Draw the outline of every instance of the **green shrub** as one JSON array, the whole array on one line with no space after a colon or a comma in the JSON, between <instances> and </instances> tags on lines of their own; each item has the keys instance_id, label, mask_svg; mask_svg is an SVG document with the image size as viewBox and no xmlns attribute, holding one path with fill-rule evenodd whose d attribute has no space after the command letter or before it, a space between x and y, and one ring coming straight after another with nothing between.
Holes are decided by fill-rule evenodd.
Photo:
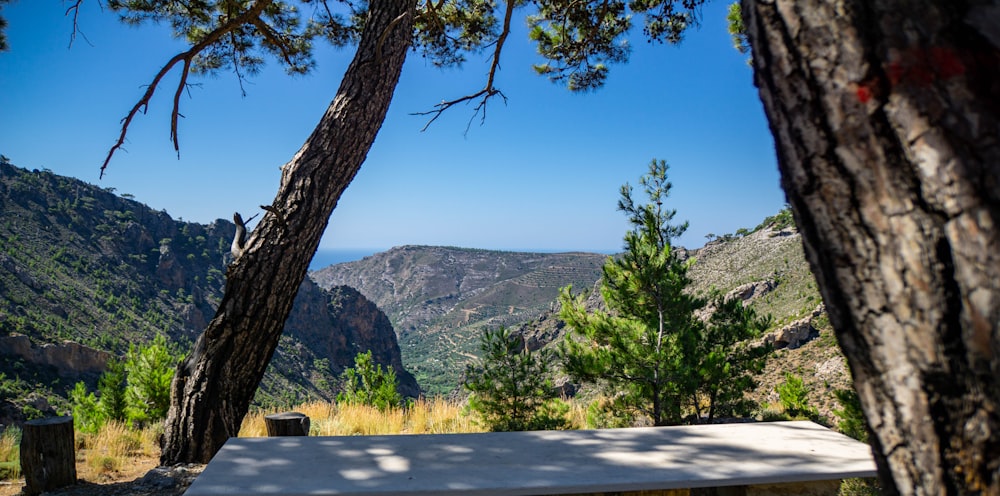
<instances>
[{"instance_id":1,"label":"green shrub","mask_svg":"<svg viewBox=\"0 0 1000 496\"><path fill-rule=\"evenodd\" d=\"M179 358L169 347L165 337L158 335L148 346L130 346L124 365L127 378L126 401L127 416L130 421L142 423L156 421L164 419L169 408L170 386Z\"/></svg>"},{"instance_id":2,"label":"green shrub","mask_svg":"<svg viewBox=\"0 0 1000 496\"><path fill-rule=\"evenodd\" d=\"M563 429L568 427L566 416L569 408L566 403L558 400L557 393L548 378L549 374L547 356L540 352L532 352L525 348L522 340L512 336L508 330L502 327L495 330L486 330L482 336L480 346L483 357L477 362L467 366L464 387L472 393L469 400L469 408L479 415L485 427L493 431L517 431Z\"/></svg>"},{"instance_id":3,"label":"green shrub","mask_svg":"<svg viewBox=\"0 0 1000 496\"><path fill-rule=\"evenodd\" d=\"M780 402L787 415L793 418L809 418L813 419L819 415L816 409L808 405L808 398L809 389L806 387L802 378L789 372L785 372L785 381L777 387Z\"/></svg>"},{"instance_id":4,"label":"green shrub","mask_svg":"<svg viewBox=\"0 0 1000 496\"><path fill-rule=\"evenodd\" d=\"M622 413L624 409L616 407L606 400L596 400L588 404L586 415L586 427L589 429L614 428L620 428L629 427L632 422L632 418Z\"/></svg>"},{"instance_id":5,"label":"green shrub","mask_svg":"<svg viewBox=\"0 0 1000 496\"><path fill-rule=\"evenodd\" d=\"M83 433L94 434L103 426L107 419L104 413L104 409L100 407L99 401L93 392L88 392L86 386L83 382L77 382L74 388L70 393L70 399L72 406L72 414L74 422L74 426L76 430Z\"/></svg>"},{"instance_id":6,"label":"green shrub","mask_svg":"<svg viewBox=\"0 0 1000 496\"><path fill-rule=\"evenodd\" d=\"M371 351L358 354L355 358L355 366L345 370L341 377L343 384L343 391L337 395L337 402L355 405L359 404L372 406L382 411L399 406L403 403L403 399L397 390L397 380L395 371L391 366L383 370L381 365L373 362Z\"/></svg>"},{"instance_id":7,"label":"green shrub","mask_svg":"<svg viewBox=\"0 0 1000 496\"><path fill-rule=\"evenodd\" d=\"M868 442L868 432L865 419L857 392L852 389L842 389L834 391L834 395L838 402L841 404L842 408L833 412L840 420L837 426L839 431L848 436L863 442Z\"/></svg>"}]
</instances>

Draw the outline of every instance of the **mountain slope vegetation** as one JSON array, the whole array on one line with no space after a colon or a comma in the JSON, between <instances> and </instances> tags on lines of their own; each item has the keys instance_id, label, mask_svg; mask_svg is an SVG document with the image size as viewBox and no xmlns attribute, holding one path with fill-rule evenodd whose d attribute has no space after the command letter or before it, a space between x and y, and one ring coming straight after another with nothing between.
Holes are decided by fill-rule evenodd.
<instances>
[{"instance_id":1,"label":"mountain slope vegetation","mask_svg":"<svg viewBox=\"0 0 1000 496\"><path fill-rule=\"evenodd\" d=\"M146 343L161 333L182 350L190 345L212 317L225 285L225 273L235 226L224 219L205 225L172 219L166 212L153 210L129 197L45 170L27 171L2 160L0 164L0 372L7 381L0 395L0 423L46 414L67 412L65 397L75 381L82 379L93 385L101 367L111 356L120 356L134 343ZM406 395L415 396L420 392L414 378L402 368L397 341L387 318L369 301L351 288L322 289L307 279L300 288L293 311L258 394L258 404L290 404L312 398L333 398L337 391L337 378L358 352L371 349L377 362L395 368Z\"/></svg>"},{"instance_id":2,"label":"mountain slope vegetation","mask_svg":"<svg viewBox=\"0 0 1000 496\"><path fill-rule=\"evenodd\" d=\"M479 337L484 329L504 326L511 327L536 318L554 309L558 289L568 284L590 287L600 276L600 268L607 255L588 253L528 253L430 246L402 246L353 262L333 265L311 273L310 277L323 287L345 285L354 287L386 312L399 336L404 363L416 376L423 389L430 394L444 394L455 388L465 364L478 353Z\"/></svg>"},{"instance_id":3,"label":"mountain slope vegetation","mask_svg":"<svg viewBox=\"0 0 1000 496\"><path fill-rule=\"evenodd\" d=\"M75 381L82 379L93 385L106 359L123 354L131 343L144 343L161 333L183 349L191 343L212 316L223 290L234 224L221 219L207 225L174 220L165 212L152 210L128 196L43 170L27 171L0 160L0 372L4 379L0 394L0 423L66 411L65 395ZM558 318L557 289L572 283L575 292L593 290L607 255L588 253L523 253L447 247L403 246L353 262L335 265L312 273L300 288L293 311L258 394L257 403L288 405L311 399L332 399L339 390L338 376L360 351L372 349L377 362L394 367L406 395L450 393L457 387L466 364L477 357L482 331L506 325L522 334L530 348L550 347L561 338L564 325ZM706 295L713 291L741 293L758 312L774 316L771 340L795 343L774 353L757 396L762 402L776 402L775 388L787 370L803 376L822 412L836 407L829 393L849 380L802 251L801 240L787 216L777 215L756 228L718 237L702 248L684 252L693 259L691 291Z\"/></svg>"}]
</instances>

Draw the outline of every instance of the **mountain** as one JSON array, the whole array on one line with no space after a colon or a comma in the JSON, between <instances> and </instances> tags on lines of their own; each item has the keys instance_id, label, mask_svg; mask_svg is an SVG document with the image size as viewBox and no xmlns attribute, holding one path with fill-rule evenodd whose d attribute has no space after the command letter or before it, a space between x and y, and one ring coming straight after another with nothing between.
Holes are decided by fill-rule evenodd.
<instances>
[{"instance_id":1,"label":"mountain","mask_svg":"<svg viewBox=\"0 0 1000 496\"><path fill-rule=\"evenodd\" d=\"M575 287L590 287L599 279L606 255L590 253L528 253L430 246L402 246L355 261L330 266L309 274L323 288L344 285L354 287L386 312L398 334L405 366L414 373L423 389L430 394L445 394L456 387L465 363L476 356L481 330L488 326L516 326L553 310L559 288L571 284Z\"/></svg>"},{"instance_id":2,"label":"mountain","mask_svg":"<svg viewBox=\"0 0 1000 496\"><path fill-rule=\"evenodd\" d=\"M786 372L801 376L809 391L809 402L828 418L833 418L833 411L840 407L832 394L834 390L850 387L850 375L838 346L814 278L805 259L800 237L787 210L765 220L754 229L741 230L741 234L723 236L696 250L678 248L681 256L693 261L688 274L692 282L689 290L704 297L714 291L740 298L760 315L770 315L773 322L763 338L773 344L775 351L769 358L764 373L758 378L760 385L751 395L758 403L775 405L780 401L776 389L785 379ZM556 346L566 334L565 323L558 318L558 311L552 311L514 328L531 350ZM589 308L606 308L594 288L586 301ZM573 393L574 385L562 385L564 392ZM557 383L563 384L567 378L557 378Z\"/></svg>"},{"instance_id":3,"label":"mountain","mask_svg":"<svg viewBox=\"0 0 1000 496\"><path fill-rule=\"evenodd\" d=\"M236 226L222 219L206 225L175 220L165 212L152 210L128 196L44 171L25 171L0 159L0 375L0 423L66 411L65 393L79 379L93 384L108 360L162 332L181 348L189 346L213 314L224 287L229 247ZM405 395L418 395L417 379L429 394L446 394L457 388L465 364L476 357L482 328L503 325L517 329L532 348L555 345L566 331L557 315L557 288L572 284L575 292L591 291L591 305L602 305L594 290L607 255L584 253L524 253L442 247L403 246L356 261L324 268L303 281L279 345L258 392L257 403L287 405L308 399L331 399L336 392L337 377L359 351L372 349L377 362L395 367ZM821 412L835 408L829 392L850 382L789 214L785 211L753 228L717 238L698 250L678 250L692 260L691 290L702 295L715 290L738 295L775 322L767 337L780 349L773 355L757 395L759 401L777 402L775 387L787 370L804 377Z\"/></svg>"},{"instance_id":4,"label":"mountain","mask_svg":"<svg viewBox=\"0 0 1000 496\"><path fill-rule=\"evenodd\" d=\"M43 170L27 171L0 159L0 373L4 379L0 392L0 424L26 416L66 412L65 394L78 379L93 384L109 358L122 355L131 344L147 342L162 333L183 350L190 345L211 318L224 290L226 265L236 226L222 219L207 225L173 220L165 211L155 211L125 195ZM333 398L337 378L359 352L371 349L377 362L395 367L404 393L414 397L420 392L413 376L402 367L398 344L388 318L370 301L350 288L323 289L307 279L301 286L281 340L257 396L258 403L289 404L309 398Z\"/></svg>"}]
</instances>

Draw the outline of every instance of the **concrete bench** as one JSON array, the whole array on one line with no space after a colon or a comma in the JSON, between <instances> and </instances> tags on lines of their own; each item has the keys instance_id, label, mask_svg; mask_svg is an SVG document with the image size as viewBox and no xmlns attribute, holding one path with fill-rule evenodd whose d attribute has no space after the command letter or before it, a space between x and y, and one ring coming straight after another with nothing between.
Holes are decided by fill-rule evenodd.
<instances>
[{"instance_id":1,"label":"concrete bench","mask_svg":"<svg viewBox=\"0 0 1000 496\"><path fill-rule=\"evenodd\" d=\"M222 495L331 495L517 495L622 493L663 494L712 494L722 495L787 494L835 494L840 478L873 477L876 469L869 446L808 421L593 430L389 436L231 438L186 492L187 496Z\"/></svg>"}]
</instances>

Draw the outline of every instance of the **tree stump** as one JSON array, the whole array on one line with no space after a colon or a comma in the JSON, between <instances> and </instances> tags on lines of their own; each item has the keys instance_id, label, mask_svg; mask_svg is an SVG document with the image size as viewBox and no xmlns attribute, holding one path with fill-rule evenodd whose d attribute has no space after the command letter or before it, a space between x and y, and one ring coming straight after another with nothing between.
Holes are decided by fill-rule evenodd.
<instances>
[{"instance_id":1,"label":"tree stump","mask_svg":"<svg viewBox=\"0 0 1000 496\"><path fill-rule=\"evenodd\" d=\"M284 412L265 416L265 422L267 433L269 437L287 436L307 436L310 428L310 418L304 414L297 412Z\"/></svg>"},{"instance_id":2,"label":"tree stump","mask_svg":"<svg viewBox=\"0 0 1000 496\"><path fill-rule=\"evenodd\" d=\"M24 495L34 495L76 483L75 453L73 419L69 416L33 420L25 423L23 427L20 454L22 472L25 478Z\"/></svg>"}]
</instances>

